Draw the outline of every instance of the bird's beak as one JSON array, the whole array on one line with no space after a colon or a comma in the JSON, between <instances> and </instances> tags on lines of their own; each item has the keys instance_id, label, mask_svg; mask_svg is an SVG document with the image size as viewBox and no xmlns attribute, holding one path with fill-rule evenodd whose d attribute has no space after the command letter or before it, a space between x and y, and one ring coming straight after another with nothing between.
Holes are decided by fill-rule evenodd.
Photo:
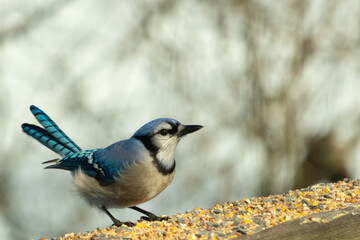
<instances>
[{"instance_id":1,"label":"bird's beak","mask_svg":"<svg viewBox=\"0 0 360 240\"><path fill-rule=\"evenodd\" d=\"M200 129L204 127L200 125L182 125L183 128L178 132L178 137L182 137L186 135L194 132L199 130Z\"/></svg>"}]
</instances>

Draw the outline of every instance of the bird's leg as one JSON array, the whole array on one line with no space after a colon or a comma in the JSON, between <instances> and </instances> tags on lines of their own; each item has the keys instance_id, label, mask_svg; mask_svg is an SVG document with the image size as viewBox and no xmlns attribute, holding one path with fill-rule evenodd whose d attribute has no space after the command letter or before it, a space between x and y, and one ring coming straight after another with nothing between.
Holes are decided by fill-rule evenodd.
<instances>
[{"instance_id":1,"label":"bird's leg","mask_svg":"<svg viewBox=\"0 0 360 240\"><path fill-rule=\"evenodd\" d=\"M114 217L107 209L105 206L101 206L101 209L110 217L113 222L113 225L120 227L120 226L125 225L129 226L131 227L136 225L134 223L127 221L129 222L122 222Z\"/></svg>"},{"instance_id":2,"label":"bird's leg","mask_svg":"<svg viewBox=\"0 0 360 240\"><path fill-rule=\"evenodd\" d=\"M130 208L146 215L147 217L142 216L141 218L142 220L153 221L160 221L167 220L170 218L166 216L162 217L156 216L156 215L152 213L142 209L136 206L131 206L133 207L128 207Z\"/></svg>"}]
</instances>

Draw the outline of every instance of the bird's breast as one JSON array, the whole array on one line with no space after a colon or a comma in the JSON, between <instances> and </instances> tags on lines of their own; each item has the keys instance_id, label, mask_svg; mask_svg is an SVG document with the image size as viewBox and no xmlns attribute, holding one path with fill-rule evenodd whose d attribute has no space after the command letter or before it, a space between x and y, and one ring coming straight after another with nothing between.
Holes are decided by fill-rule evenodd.
<instances>
[{"instance_id":1,"label":"bird's breast","mask_svg":"<svg viewBox=\"0 0 360 240\"><path fill-rule=\"evenodd\" d=\"M156 167L152 162L145 162L143 163L136 164L128 168L126 172L117 179L116 188L115 192L118 194L118 198L117 198L121 205L134 206L148 201L152 199L164 190L171 182L174 176L175 171L169 174L165 175L161 174Z\"/></svg>"},{"instance_id":2,"label":"bird's breast","mask_svg":"<svg viewBox=\"0 0 360 240\"><path fill-rule=\"evenodd\" d=\"M99 183L97 180L80 171L77 171L74 176L74 182L77 189L86 200L92 205L103 205L107 207L117 207L121 208L133 206L149 201L163 191L171 182L174 176L175 171L166 175L161 174L156 167L150 160L145 162L137 163L130 166L117 177L114 183L104 185Z\"/></svg>"}]
</instances>

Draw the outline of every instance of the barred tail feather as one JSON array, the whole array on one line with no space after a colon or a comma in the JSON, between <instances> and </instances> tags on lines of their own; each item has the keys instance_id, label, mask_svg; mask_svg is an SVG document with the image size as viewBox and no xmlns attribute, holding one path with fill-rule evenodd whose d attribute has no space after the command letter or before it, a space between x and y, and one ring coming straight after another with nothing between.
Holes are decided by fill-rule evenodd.
<instances>
[{"instance_id":1,"label":"barred tail feather","mask_svg":"<svg viewBox=\"0 0 360 240\"><path fill-rule=\"evenodd\" d=\"M48 134L49 135L53 137L54 140L55 138L57 142L64 146L72 152L74 153L82 151L81 150L81 148L70 139L56 124L50 117L41 110L35 106L31 104L30 109L32 113L38 121L46 130Z\"/></svg>"},{"instance_id":2,"label":"barred tail feather","mask_svg":"<svg viewBox=\"0 0 360 240\"><path fill-rule=\"evenodd\" d=\"M73 153L71 149L70 149L52 135L50 134L44 129L35 125L24 123L21 127L26 134L34 138L42 144L44 145L53 151L57 153L62 156L66 156Z\"/></svg>"}]
</instances>

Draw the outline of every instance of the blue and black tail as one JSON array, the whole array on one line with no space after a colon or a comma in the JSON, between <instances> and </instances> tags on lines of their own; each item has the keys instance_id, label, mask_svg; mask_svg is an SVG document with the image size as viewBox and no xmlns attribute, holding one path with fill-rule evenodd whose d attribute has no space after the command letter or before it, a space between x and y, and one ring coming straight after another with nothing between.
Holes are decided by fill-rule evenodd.
<instances>
[{"instance_id":1,"label":"blue and black tail","mask_svg":"<svg viewBox=\"0 0 360 240\"><path fill-rule=\"evenodd\" d=\"M35 117L38 121L44 128L31 124L25 123L21 126L23 130L27 135L31 136L44 145L53 151L64 157L81 151L81 148L72 141L55 123L52 119L41 110L35 106L31 105L30 110Z\"/></svg>"}]
</instances>

